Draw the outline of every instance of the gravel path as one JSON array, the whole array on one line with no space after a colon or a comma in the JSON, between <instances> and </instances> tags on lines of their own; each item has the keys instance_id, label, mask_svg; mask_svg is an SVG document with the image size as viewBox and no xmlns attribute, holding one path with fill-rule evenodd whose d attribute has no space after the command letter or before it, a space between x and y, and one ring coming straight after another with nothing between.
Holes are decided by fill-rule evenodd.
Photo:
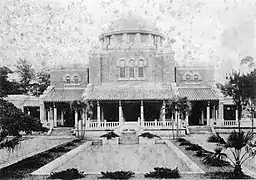
<instances>
[{"instance_id":1,"label":"gravel path","mask_svg":"<svg viewBox=\"0 0 256 180\"><path fill-rule=\"evenodd\" d=\"M19 145L17 145L13 151L9 151L6 149L0 149L0 169L14 163L37 153L43 151L47 149L61 144L71 139L66 139L58 137L42 136L39 137L35 137L31 138L21 141Z\"/></svg>"}]
</instances>

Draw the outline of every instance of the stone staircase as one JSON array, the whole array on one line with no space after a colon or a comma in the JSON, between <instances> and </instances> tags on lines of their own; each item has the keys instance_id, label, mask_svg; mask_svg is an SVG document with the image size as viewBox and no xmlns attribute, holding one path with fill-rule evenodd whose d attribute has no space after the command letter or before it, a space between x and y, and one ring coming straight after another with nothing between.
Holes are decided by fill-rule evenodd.
<instances>
[{"instance_id":1,"label":"stone staircase","mask_svg":"<svg viewBox=\"0 0 256 180\"><path fill-rule=\"evenodd\" d=\"M143 129L142 128L138 126L137 122L126 122L123 124L118 128L117 128L114 132L120 136L120 140L119 143L122 144L138 144L139 142L139 140L138 135L142 133L143 131Z\"/></svg>"},{"instance_id":2,"label":"stone staircase","mask_svg":"<svg viewBox=\"0 0 256 180\"><path fill-rule=\"evenodd\" d=\"M92 145L102 145L102 140L100 139L96 139L98 140L93 140L92 143Z\"/></svg>"},{"instance_id":3,"label":"stone staircase","mask_svg":"<svg viewBox=\"0 0 256 180\"><path fill-rule=\"evenodd\" d=\"M210 126L190 126L188 127L190 134L212 134L213 133Z\"/></svg>"},{"instance_id":4,"label":"stone staircase","mask_svg":"<svg viewBox=\"0 0 256 180\"><path fill-rule=\"evenodd\" d=\"M73 128L69 127L60 127L56 128L53 128L52 133L51 131L51 136L73 136Z\"/></svg>"}]
</instances>

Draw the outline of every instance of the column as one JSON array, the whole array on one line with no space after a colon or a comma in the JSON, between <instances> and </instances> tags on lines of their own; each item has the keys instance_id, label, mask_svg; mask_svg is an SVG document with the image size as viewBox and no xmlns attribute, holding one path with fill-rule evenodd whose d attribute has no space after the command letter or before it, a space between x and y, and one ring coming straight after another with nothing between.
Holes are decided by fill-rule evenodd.
<instances>
[{"instance_id":1,"label":"column","mask_svg":"<svg viewBox=\"0 0 256 180\"><path fill-rule=\"evenodd\" d=\"M64 126L64 112L65 111L61 110L61 125Z\"/></svg>"},{"instance_id":2,"label":"column","mask_svg":"<svg viewBox=\"0 0 256 180\"><path fill-rule=\"evenodd\" d=\"M238 110L236 108L235 112L235 116L236 124L240 123L238 121Z\"/></svg>"},{"instance_id":3,"label":"column","mask_svg":"<svg viewBox=\"0 0 256 180\"><path fill-rule=\"evenodd\" d=\"M189 124L189 119L188 112L186 112L185 115L185 126L188 126Z\"/></svg>"},{"instance_id":4,"label":"column","mask_svg":"<svg viewBox=\"0 0 256 180\"><path fill-rule=\"evenodd\" d=\"M83 118L82 127L85 129L87 126L87 114L85 109L83 109Z\"/></svg>"},{"instance_id":5,"label":"column","mask_svg":"<svg viewBox=\"0 0 256 180\"><path fill-rule=\"evenodd\" d=\"M121 126L123 120L122 119L122 110L121 101L119 101L119 122Z\"/></svg>"},{"instance_id":6,"label":"column","mask_svg":"<svg viewBox=\"0 0 256 180\"><path fill-rule=\"evenodd\" d=\"M97 101L97 118L98 126L100 126L100 108L99 101Z\"/></svg>"},{"instance_id":7,"label":"column","mask_svg":"<svg viewBox=\"0 0 256 180\"><path fill-rule=\"evenodd\" d=\"M166 109L166 105L165 101L163 101L162 110L163 115L162 118L164 127L166 124L166 111L165 107Z\"/></svg>"},{"instance_id":8,"label":"column","mask_svg":"<svg viewBox=\"0 0 256 180\"><path fill-rule=\"evenodd\" d=\"M54 123L54 127L57 127L57 108L54 103L54 121L53 119Z\"/></svg>"},{"instance_id":9,"label":"column","mask_svg":"<svg viewBox=\"0 0 256 180\"><path fill-rule=\"evenodd\" d=\"M143 101L141 101L140 112L141 125L144 126L144 106Z\"/></svg>"},{"instance_id":10,"label":"column","mask_svg":"<svg viewBox=\"0 0 256 180\"><path fill-rule=\"evenodd\" d=\"M49 113L49 117L50 123L51 128L55 127L54 126L53 111L53 107L50 107Z\"/></svg>"},{"instance_id":11,"label":"column","mask_svg":"<svg viewBox=\"0 0 256 180\"><path fill-rule=\"evenodd\" d=\"M46 122L46 120L45 117L46 119L45 114L45 107L43 102L40 102L40 120L42 124L45 120Z\"/></svg>"},{"instance_id":12,"label":"column","mask_svg":"<svg viewBox=\"0 0 256 180\"><path fill-rule=\"evenodd\" d=\"M201 124L204 124L204 110L202 108L201 115Z\"/></svg>"},{"instance_id":13,"label":"column","mask_svg":"<svg viewBox=\"0 0 256 180\"><path fill-rule=\"evenodd\" d=\"M76 109L75 114L75 131L76 137L78 134L78 130L77 132L78 128L78 111Z\"/></svg>"},{"instance_id":14,"label":"column","mask_svg":"<svg viewBox=\"0 0 256 180\"><path fill-rule=\"evenodd\" d=\"M210 123L210 102L208 102L207 109L207 124L209 127Z\"/></svg>"},{"instance_id":15,"label":"column","mask_svg":"<svg viewBox=\"0 0 256 180\"><path fill-rule=\"evenodd\" d=\"M219 104L218 119L219 123L218 121L219 126L224 126L224 99L222 102L220 99Z\"/></svg>"}]
</instances>

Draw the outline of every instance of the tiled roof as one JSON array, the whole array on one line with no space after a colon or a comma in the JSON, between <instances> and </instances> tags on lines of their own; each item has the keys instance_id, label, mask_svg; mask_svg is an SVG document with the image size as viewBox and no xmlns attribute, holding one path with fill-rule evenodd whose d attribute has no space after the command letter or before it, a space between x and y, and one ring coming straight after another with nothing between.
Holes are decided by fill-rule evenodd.
<instances>
[{"instance_id":1,"label":"tiled roof","mask_svg":"<svg viewBox=\"0 0 256 180\"><path fill-rule=\"evenodd\" d=\"M84 89L53 89L44 99L43 101L48 102L66 102L71 101L80 100Z\"/></svg>"},{"instance_id":2,"label":"tiled roof","mask_svg":"<svg viewBox=\"0 0 256 180\"><path fill-rule=\"evenodd\" d=\"M218 96L217 95L214 91L213 89L209 88L178 88L179 95L182 97L187 97L189 101L190 100L195 100L193 101L199 100L197 101L204 100L218 100Z\"/></svg>"},{"instance_id":3,"label":"tiled roof","mask_svg":"<svg viewBox=\"0 0 256 180\"><path fill-rule=\"evenodd\" d=\"M15 106L19 107L26 106L32 107L36 106L40 106L40 100L39 98L35 96L25 95L8 95L8 97L6 99L11 102L15 104Z\"/></svg>"},{"instance_id":4,"label":"tiled roof","mask_svg":"<svg viewBox=\"0 0 256 180\"><path fill-rule=\"evenodd\" d=\"M116 85L108 86L110 85L93 86L91 90L84 94L84 99L93 100L158 100L169 99L173 97L173 94L171 86L151 85L133 85L133 86L126 84L128 85Z\"/></svg>"}]
</instances>

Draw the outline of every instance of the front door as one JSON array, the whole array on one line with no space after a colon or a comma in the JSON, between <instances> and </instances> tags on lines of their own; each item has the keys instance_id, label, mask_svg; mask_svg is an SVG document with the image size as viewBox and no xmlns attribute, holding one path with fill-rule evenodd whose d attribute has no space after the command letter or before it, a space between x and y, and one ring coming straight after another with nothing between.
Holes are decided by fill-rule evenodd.
<instances>
[{"instance_id":1,"label":"front door","mask_svg":"<svg viewBox=\"0 0 256 180\"><path fill-rule=\"evenodd\" d=\"M132 121L134 122L138 120L138 117L140 117L140 104L138 103L125 103L121 106L123 106L123 115L124 121L128 122L132 122Z\"/></svg>"}]
</instances>

